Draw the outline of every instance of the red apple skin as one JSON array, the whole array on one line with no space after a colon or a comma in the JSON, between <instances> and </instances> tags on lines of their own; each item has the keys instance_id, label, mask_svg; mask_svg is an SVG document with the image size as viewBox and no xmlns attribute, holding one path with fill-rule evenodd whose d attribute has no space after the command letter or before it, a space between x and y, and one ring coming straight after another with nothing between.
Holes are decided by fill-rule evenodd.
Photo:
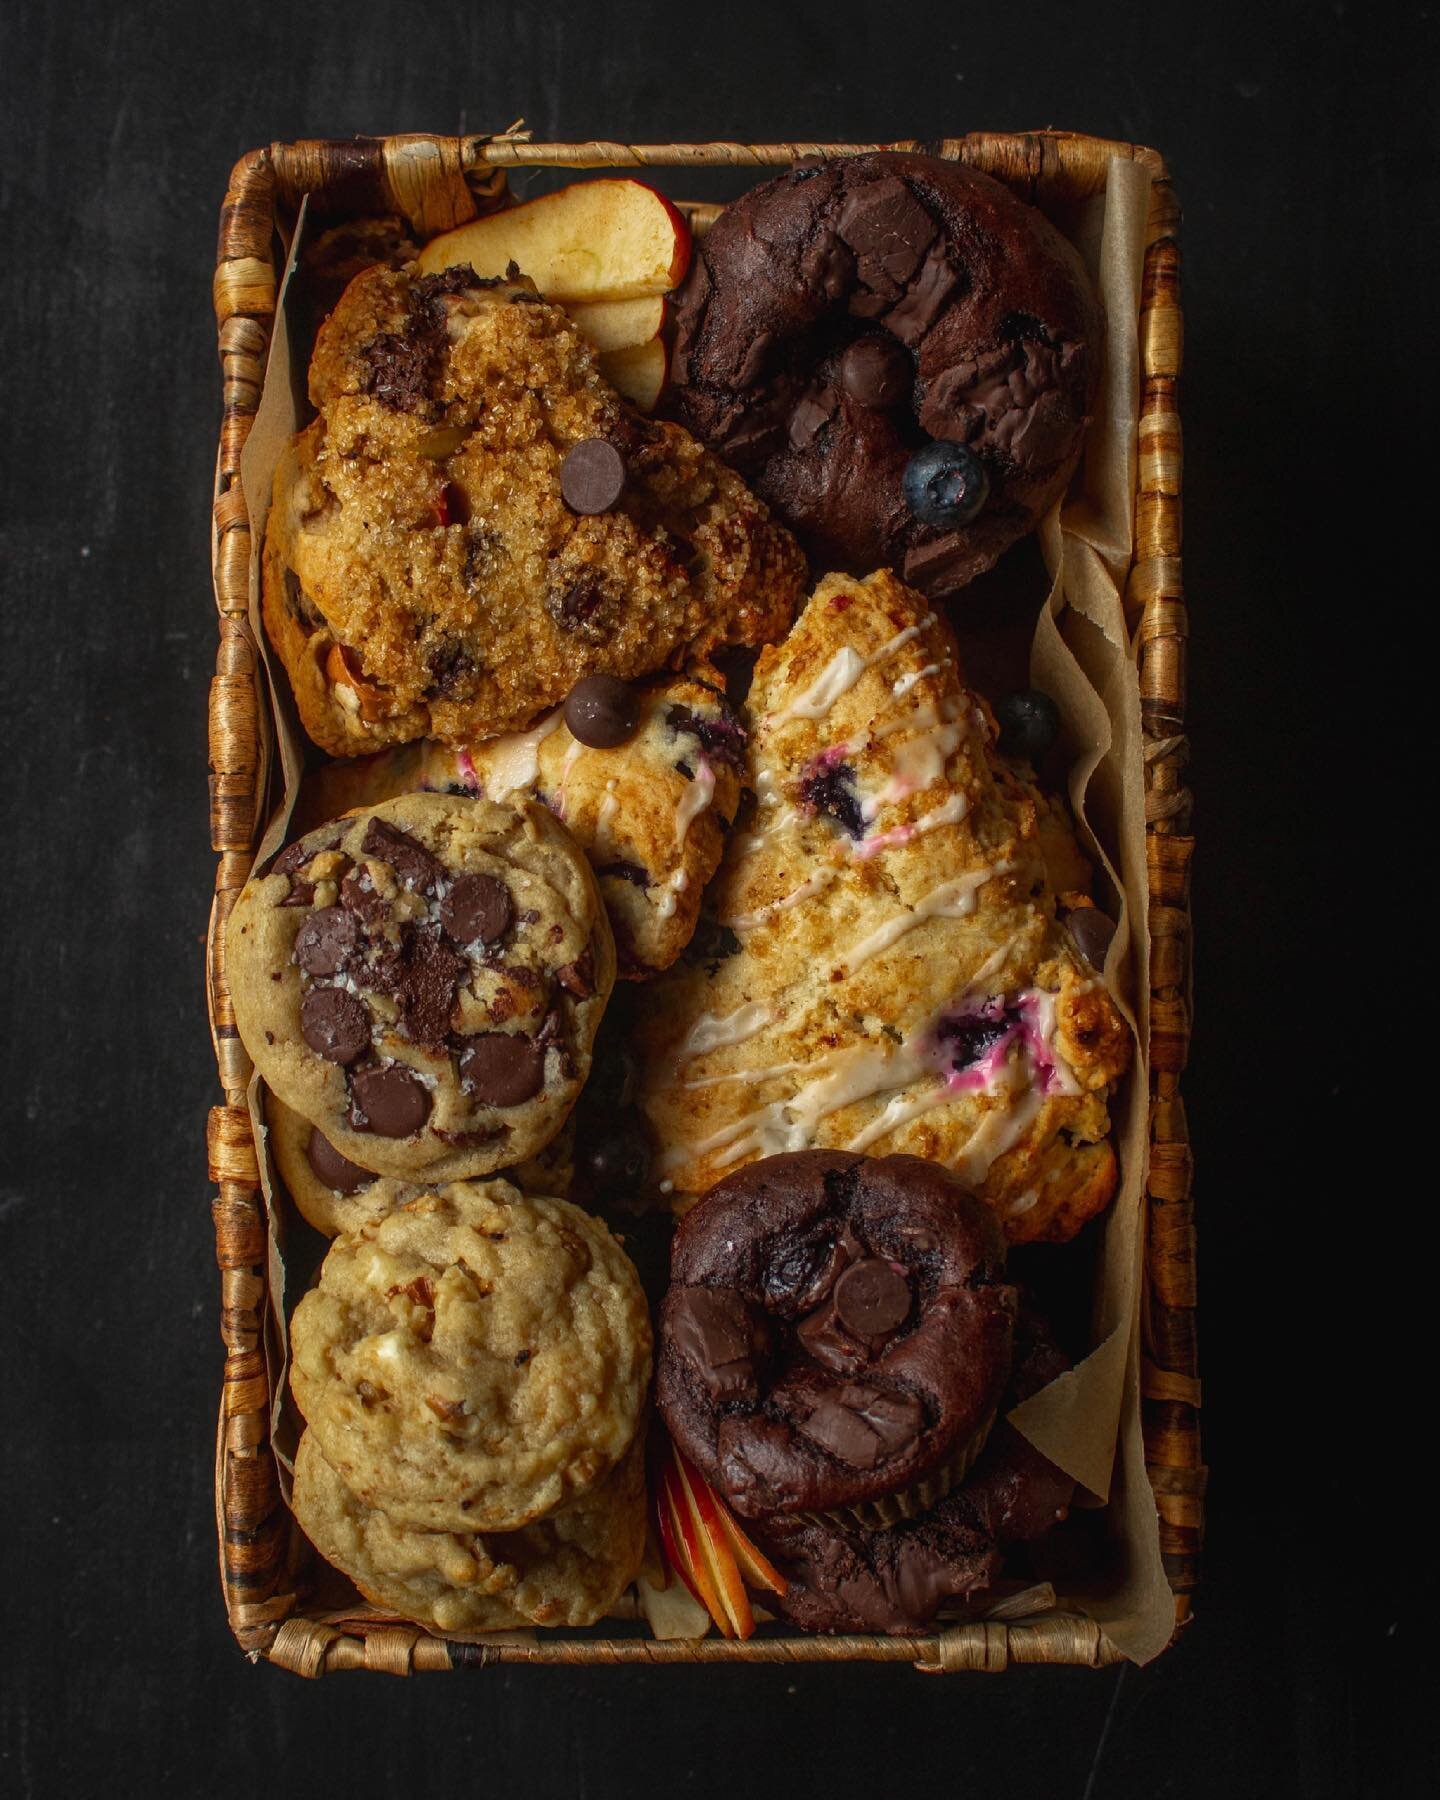
<instances>
[{"instance_id":1,"label":"red apple skin","mask_svg":"<svg viewBox=\"0 0 1440 1800\"><path fill-rule=\"evenodd\" d=\"M678 1470L672 1462L667 1461L663 1471L664 1497L670 1516L670 1524L679 1555L677 1569L699 1604L704 1607L724 1635L733 1636L734 1632L730 1617L715 1586L699 1539L696 1519L683 1488Z\"/></svg>"},{"instance_id":2,"label":"red apple skin","mask_svg":"<svg viewBox=\"0 0 1440 1800\"><path fill-rule=\"evenodd\" d=\"M676 255L672 264L670 286L672 290L680 286L688 272L693 248L693 235L688 220L668 197L650 183L637 180L636 185L645 188L659 200L669 214L676 233Z\"/></svg>"},{"instance_id":3,"label":"red apple skin","mask_svg":"<svg viewBox=\"0 0 1440 1800\"><path fill-rule=\"evenodd\" d=\"M752 1635L755 1628L753 1614L740 1571L725 1531L718 1503L711 1490L677 1450L675 1460L680 1483L704 1538L702 1549L707 1556L710 1573L737 1637L744 1639Z\"/></svg>"},{"instance_id":4,"label":"red apple skin","mask_svg":"<svg viewBox=\"0 0 1440 1800\"><path fill-rule=\"evenodd\" d=\"M744 1578L753 1587L779 1595L786 1591L787 1584L785 1580L746 1534L728 1510L721 1506L720 1519Z\"/></svg>"}]
</instances>

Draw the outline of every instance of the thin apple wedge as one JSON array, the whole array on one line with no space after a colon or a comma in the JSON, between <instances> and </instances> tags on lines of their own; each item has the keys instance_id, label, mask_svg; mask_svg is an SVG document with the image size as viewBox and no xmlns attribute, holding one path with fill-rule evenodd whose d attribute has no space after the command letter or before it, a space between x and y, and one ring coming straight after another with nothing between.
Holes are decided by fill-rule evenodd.
<instances>
[{"instance_id":1,"label":"thin apple wedge","mask_svg":"<svg viewBox=\"0 0 1440 1800\"><path fill-rule=\"evenodd\" d=\"M664 326L667 303L664 296L657 295L632 300L602 301L591 303L571 303L566 309L575 327L597 352L608 353L627 350L646 344L659 337Z\"/></svg>"},{"instance_id":2,"label":"thin apple wedge","mask_svg":"<svg viewBox=\"0 0 1440 1800\"><path fill-rule=\"evenodd\" d=\"M746 1582L754 1588L779 1595L786 1591L787 1584L785 1580L742 1529L727 1508L717 1502L720 1520L729 1542L731 1550Z\"/></svg>"},{"instance_id":3,"label":"thin apple wedge","mask_svg":"<svg viewBox=\"0 0 1440 1800\"><path fill-rule=\"evenodd\" d=\"M657 1504L662 1540L675 1571L726 1636L736 1635L729 1612L723 1603L705 1549L699 1520L685 1490L678 1468L672 1458L663 1456L660 1467L661 1481Z\"/></svg>"},{"instance_id":4,"label":"thin apple wedge","mask_svg":"<svg viewBox=\"0 0 1440 1800\"><path fill-rule=\"evenodd\" d=\"M502 277L513 261L546 298L560 303L618 301L661 295L680 284L689 263L691 240L688 223L668 200L645 184L625 178L578 182L532 201L482 217L430 241L418 259L425 274L468 262L483 277Z\"/></svg>"},{"instance_id":5,"label":"thin apple wedge","mask_svg":"<svg viewBox=\"0 0 1440 1800\"><path fill-rule=\"evenodd\" d=\"M740 1569L722 1521L720 1506L708 1485L677 1451L674 1459L680 1483L697 1524L700 1547L725 1614L714 1614L723 1632L743 1640L754 1634L755 1621Z\"/></svg>"},{"instance_id":6,"label":"thin apple wedge","mask_svg":"<svg viewBox=\"0 0 1440 1800\"><path fill-rule=\"evenodd\" d=\"M653 410L664 388L668 367L668 353L663 339L658 337L636 347L600 354L597 359L600 371L615 390L643 411Z\"/></svg>"}]
</instances>

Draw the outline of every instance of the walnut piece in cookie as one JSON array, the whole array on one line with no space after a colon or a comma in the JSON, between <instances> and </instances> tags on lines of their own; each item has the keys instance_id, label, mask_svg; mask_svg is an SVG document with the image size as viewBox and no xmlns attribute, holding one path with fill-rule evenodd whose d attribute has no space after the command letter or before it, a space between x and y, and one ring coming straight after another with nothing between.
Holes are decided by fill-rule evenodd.
<instances>
[{"instance_id":1,"label":"walnut piece in cookie","mask_svg":"<svg viewBox=\"0 0 1440 1800\"><path fill-rule=\"evenodd\" d=\"M302 1297L291 1323L291 1384L295 1399L328 1462L358 1499L405 1526L445 1532L515 1531L595 1489L630 1450L640 1429L650 1372L651 1334L647 1304L632 1263L601 1221L560 1199L526 1198L506 1182L453 1183L422 1195L331 1245L315 1288Z\"/></svg>"},{"instance_id":2,"label":"walnut piece in cookie","mask_svg":"<svg viewBox=\"0 0 1440 1800\"><path fill-rule=\"evenodd\" d=\"M462 744L523 727L589 675L637 677L734 643L759 644L782 634L803 591L806 570L799 548L734 474L678 426L637 416L599 375L594 353L563 313L525 285L482 280L467 268L426 276L376 267L354 279L320 333L309 375L318 416L279 459L266 539L262 584L265 627L289 675L303 726L325 751L348 757L426 736ZM625 475L607 508L586 513L567 501L561 472L578 446L597 441Z\"/></svg>"},{"instance_id":3,"label":"walnut piece in cookie","mask_svg":"<svg viewBox=\"0 0 1440 1800\"><path fill-rule=\"evenodd\" d=\"M404 1180L455 1179L491 1173L531 1158L559 1132L587 1075L593 1039L614 982L614 945L594 876L572 841L547 810L523 798L511 804L418 793L353 814L307 834L246 885L233 911L227 937L228 971L240 1035L268 1086L351 1165Z\"/></svg>"}]
</instances>

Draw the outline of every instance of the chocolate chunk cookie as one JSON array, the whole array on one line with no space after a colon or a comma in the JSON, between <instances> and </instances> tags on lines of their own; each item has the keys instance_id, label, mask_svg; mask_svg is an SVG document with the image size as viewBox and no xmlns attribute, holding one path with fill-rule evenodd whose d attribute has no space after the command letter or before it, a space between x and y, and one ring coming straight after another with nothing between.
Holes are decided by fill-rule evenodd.
<instances>
[{"instance_id":1,"label":"chocolate chunk cookie","mask_svg":"<svg viewBox=\"0 0 1440 1800\"><path fill-rule=\"evenodd\" d=\"M423 1194L332 1244L315 1287L301 1299L291 1322L291 1391L325 1458L357 1499L405 1527L439 1532L516 1531L596 1488L629 1451L639 1431L649 1378L651 1338L648 1310L635 1268L603 1223L560 1199L526 1198L506 1182L456 1183Z\"/></svg>"},{"instance_id":2,"label":"chocolate chunk cookie","mask_svg":"<svg viewBox=\"0 0 1440 1800\"><path fill-rule=\"evenodd\" d=\"M887 563L929 596L955 592L1034 526L1070 481L1097 389L1102 339L1099 307L1077 253L1043 216L990 178L953 163L909 153L868 155L804 165L758 186L726 208L699 246L679 300L673 374L677 415L727 460L800 536L818 566L864 574Z\"/></svg>"},{"instance_id":3,"label":"chocolate chunk cookie","mask_svg":"<svg viewBox=\"0 0 1440 1800\"><path fill-rule=\"evenodd\" d=\"M915 1158L803 1152L755 1162L712 1189L682 1221L672 1247L672 1283L661 1308L657 1405L677 1445L745 1518L818 1513L881 1526L918 1513L946 1492L982 1446L1009 1372L1014 1290L1004 1283L1004 1241L988 1210L942 1168Z\"/></svg>"},{"instance_id":4,"label":"chocolate chunk cookie","mask_svg":"<svg viewBox=\"0 0 1440 1800\"><path fill-rule=\"evenodd\" d=\"M270 1089L309 1122L343 1164L404 1180L452 1179L489 1173L530 1159L559 1132L586 1077L594 1035L614 981L614 943L590 868L551 813L526 799L507 804L422 793L387 802L308 833L247 884L234 908L227 941L230 986L241 1037Z\"/></svg>"}]
</instances>

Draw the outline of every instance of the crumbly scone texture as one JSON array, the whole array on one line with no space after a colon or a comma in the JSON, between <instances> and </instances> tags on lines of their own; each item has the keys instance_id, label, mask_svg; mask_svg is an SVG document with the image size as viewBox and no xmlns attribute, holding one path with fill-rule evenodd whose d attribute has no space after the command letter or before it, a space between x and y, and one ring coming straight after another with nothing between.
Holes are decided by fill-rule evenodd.
<instances>
[{"instance_id":1,"label":"crumbly scone texture","mask_svg":"<svg viewBox=\"0 0 1440 1800\"><path fill-rule=\"evenodd\" d=\"M313 1165L309 1148L315 1127L267 1090L264 1101L267 1139L277 1172L300 1214L314 1229L330 1237L359 1230L416 1197L419 1191L411 1184L375 1175L351 1192L329 1186ZM574 1124L570 1118L552 1140L529 1159L498 1174L511 1182L525 1195L546 1197L567 1194L573 1178Z\"/></svg>"},{"instance_id":2,"label":"crumbly scone texture","mask_svg":"<svg viewBox=\"0 0 1440 1800\"><path fill-rule=\"evenodd\" d=\"M310 369L310 394L319 414L282 456L276 470L263 570L264 624L290 677L303 726L324 750L343 757L426 736L461 745L527 726L589 673L634 677L702 656L719 645L770 642L784 631L805 589L805 563L796 543L734 474L679 427L637 416L600 377L593 353L559 308L543 303L528 284L485 283L467 267L428 277L377 267L355 278L320 332ZM624 455L629 480L610 511L581 517L561 497L560 464L578 442L596 437L610 440Z\"/></svg>"},{"instance_id":3,"label":"crumbly scone texture","mask_svg":"<svg viewBox=\"0 0 1440 1800\"><path fill-rule=\"evenodd\" d=\"M465 1178L494 1172L531 1158L559 1132L587 1075L594 1036L614 981L614 943L593 873L564 830L546 809L522 798L512 804L417 793L347 816L302 837L241 891L228 927L227 966L240 1036L270 1089L317 1128L345 1158L376 1173L414 1181ZM477 895L489 919L475 925Z\"/></svg>"},{"instance_id":4,"label":"crumbly scone texture","mask_svg":"<svg viewBox=\"0 0 1440 1800\"><path fill-rule=\"evenodd\" d=\"M681 1209L729 1170L765 1154L816 1147L917 1155L946 1165L995 1210L1010 1241L1069 1238L1113 1197L1117 1173L1106 1101L1131 1059L1129 1031L1105 987L1059 926L1040 824L1048 810L1026 773L996 756L994 719L962 682L953 635L920 597L884 571L864 580L826 576L784 644L762 653L747 704L756 810L733 831L692 948L671 971L637 993L643 1105L664 1149L656 1174Z\"/></svg>"},{"instance_id":5,"label":"crumbly scone texture","mask_svg":"<svg viewBox=\"0 0 1440 1800\"><path fill-rule=\"evenodd\" d=\"M630 1259L602 1222L563 1200L524 1197L507 1182L450 1183L333 1242L316 1286L302 1299L291 1321L291 1391L322 1452L354 1495L400 1524L439 1532L516 1531L596 1488L629 1450L640 1428L650 1371L651 1330L645 1297Z\"/></svg>"},{"instance_id":6,"label":"crumbly scone texture","mask_svg":"<svg viewBox=\"0 0 1440 1800\"><path fill-rule=\"evenodd\" d=\"M460 1635L535 1625L576 1627L604 1618L639 1571L645 1540L644 1453L639 1441L605 1480L571 1505L515 1532L501 1533L427 1531L399 1524L387 1511L364 1505L325 1459L314 1431L304 1432L296 1455L292 1504L298 1523L321 1554L350 1578L371 1603L443 1634Z\"/></svg>"}]
</instances>

